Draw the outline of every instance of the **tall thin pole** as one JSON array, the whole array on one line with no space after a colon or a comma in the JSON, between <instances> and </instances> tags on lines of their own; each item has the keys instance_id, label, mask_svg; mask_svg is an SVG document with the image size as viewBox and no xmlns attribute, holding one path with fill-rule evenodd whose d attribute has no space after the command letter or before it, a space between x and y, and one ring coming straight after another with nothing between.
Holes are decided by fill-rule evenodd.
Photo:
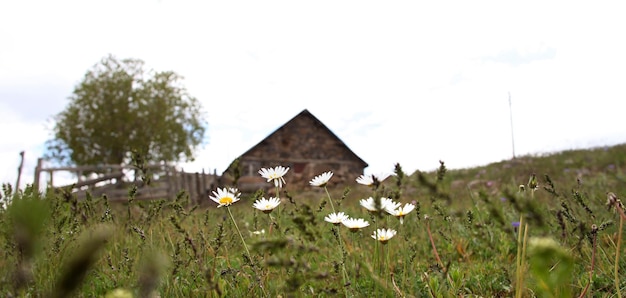
<instances>
[{"instance_id":1,"label":"tall thin pole","mask_svg":"<svg viewBox=\"0 0 626 298\"><path fill-rule=\"evenodd\" d=\"M18 170L16 185L15 186L15 190L18 190L20 186L20 183L23 166L24 158L25 151L22 151L18 154L20 154L20 159L21 157L20 163L17 170Z\"/></svg>"},{"instance_id":2,"label":"tall thin pole","mask_svg":"<svg viewBox=\"0 0 626 298\"><path fill-rule=\"evenodd\" d=\"M513 120L512 107L511 100L511 96L510 92L508 92L508 96L510 112L510 121L511 131L512 145L512 149L513 159L515 159L515 146L514 137Z\"/></svg>"}]
</instances>

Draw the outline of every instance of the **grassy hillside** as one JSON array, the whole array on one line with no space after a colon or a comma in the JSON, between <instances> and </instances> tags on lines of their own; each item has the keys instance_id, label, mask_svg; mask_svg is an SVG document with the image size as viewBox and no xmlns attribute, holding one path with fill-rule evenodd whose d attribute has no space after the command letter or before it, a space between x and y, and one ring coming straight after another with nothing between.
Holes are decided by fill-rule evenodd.
<instances>
[{"instance_id":1,"label":"grassy hillside","mask_svg":"<svg viewBox=\"0 0 626 298\"><path fill-rule=\"evenodd\" d=\"M202 205L190 205L184 192L174 201L137 202L131 187L127 202L114 204L103 197L80 200L68 193L50 191L41 194L29 189L14 192L5 184L3 199L9 201L8 208L0 210L0 277L0 295L6 297L26 296L79 297L352 297L618 297L626 288L624 252L622 241L624 215L620 216L620 203L607 206L607 192L615 193L617 197L626 196L626 144L605 148L569 151L543 156L526 156L481 167L448 171L443 163L438 171L413 173L405 176L401 168L377 188L358 184L334 185L330 179L328 193L321 187L298 193L280 192L281 204L268 214L251 207L255 200L266 195L262 193L241 196L241 200L227 207L217 208L217 204L207 199ZM400 219L386 212L368 212L359 201L371 197L387 197L403 205L411 202L416 207ZM324 220L334 210L367 221L369 225L353 232L342 224L334 225ZM392 229L396 234L379 242L371 237L378 227ZM534 173L538 186L533 190L529 179Z\"/></svg>"}]
</instances>

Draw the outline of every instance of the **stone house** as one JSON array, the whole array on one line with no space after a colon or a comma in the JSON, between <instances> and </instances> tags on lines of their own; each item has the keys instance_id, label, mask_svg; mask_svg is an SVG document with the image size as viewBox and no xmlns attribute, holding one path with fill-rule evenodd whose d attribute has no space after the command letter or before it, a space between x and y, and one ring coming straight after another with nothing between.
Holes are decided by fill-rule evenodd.
<instances>
[{"instance_id":1,"label":"stone house","mask_svg":"<svg viewBox=\"0 0 626 298\"><path fill-rule=\"evenodd\" d=\"M285 177L287 190L299 190L311 187L308 182L316 176L326 171L332 171L334 175L328 186L339 185L343 186L347 183L353 183L357 177L363 173L368 164L347 147L331 130L306 109L305 109L240 156L234 161L222 175L223 184L233 183L233 169L238 166L240 174L237 186L241 191L248 192L262 188L272 192L273 186L257 173L262 168L281 166L290 168Z\"/></svg>"}]
</instances>

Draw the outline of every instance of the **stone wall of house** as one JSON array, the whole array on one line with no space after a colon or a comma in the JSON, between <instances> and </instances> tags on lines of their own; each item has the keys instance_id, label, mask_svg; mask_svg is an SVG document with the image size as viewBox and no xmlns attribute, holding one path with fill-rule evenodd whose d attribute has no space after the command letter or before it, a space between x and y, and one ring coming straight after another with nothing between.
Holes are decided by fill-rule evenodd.
<instances>
[{"instance_id":1,"label":"stone wall of house","mask_svg":"<svg viewBox=\"0 0 626 298\"><path fill-rule=\"evenodd\" d=\"M366 164L351 151L336 137L316 119L311 117L296 117L243 155L240 160L240 165L242 178L241 182L249 180L251 182L240 183L240 188L247 191L247 186L254 188L260 185L256 176L260 177L258 170L263 167L285 166L291 168L285 178L289 189L302 189L309 186L309 181L316 176L326 171L332 171L334 175L328 187L354 182L357 177L362 174Z\"/></svg>"}]
</instances>

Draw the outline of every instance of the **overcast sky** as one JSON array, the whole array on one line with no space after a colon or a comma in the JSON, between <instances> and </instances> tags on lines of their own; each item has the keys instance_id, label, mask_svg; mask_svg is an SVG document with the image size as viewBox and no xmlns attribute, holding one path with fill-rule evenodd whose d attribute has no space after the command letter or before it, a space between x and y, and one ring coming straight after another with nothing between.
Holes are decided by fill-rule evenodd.
<instances>
[{"instance_id":1,"label":"overcast sky","mask_svg":"<svg viewBox=\"0 0 626 298\"><path fill-rule=\"evenodd\" d=\"M63 110L73 89L89 69L107 55L144 60L147 67L160 71L171 70L183 76L188 92L202 102L208 124L206 143L193 163L181 164L186 171L222 171L233 160L306 108L369 164L366 173L390 172L397 162L408 172L434 169L442 159L450 169L482 165L511 158L513 152L509 100L511 94L515 154L522 155L626 143L625 109L626 47L624 40L626 6L623 2L535 1L276 1L0 1L0 17L0 183L15 183L20 151L26 151L22 184L31 183L37 158L43 154L45 140L49 139L53 116Z\"/></svg>"}]
</instances>

